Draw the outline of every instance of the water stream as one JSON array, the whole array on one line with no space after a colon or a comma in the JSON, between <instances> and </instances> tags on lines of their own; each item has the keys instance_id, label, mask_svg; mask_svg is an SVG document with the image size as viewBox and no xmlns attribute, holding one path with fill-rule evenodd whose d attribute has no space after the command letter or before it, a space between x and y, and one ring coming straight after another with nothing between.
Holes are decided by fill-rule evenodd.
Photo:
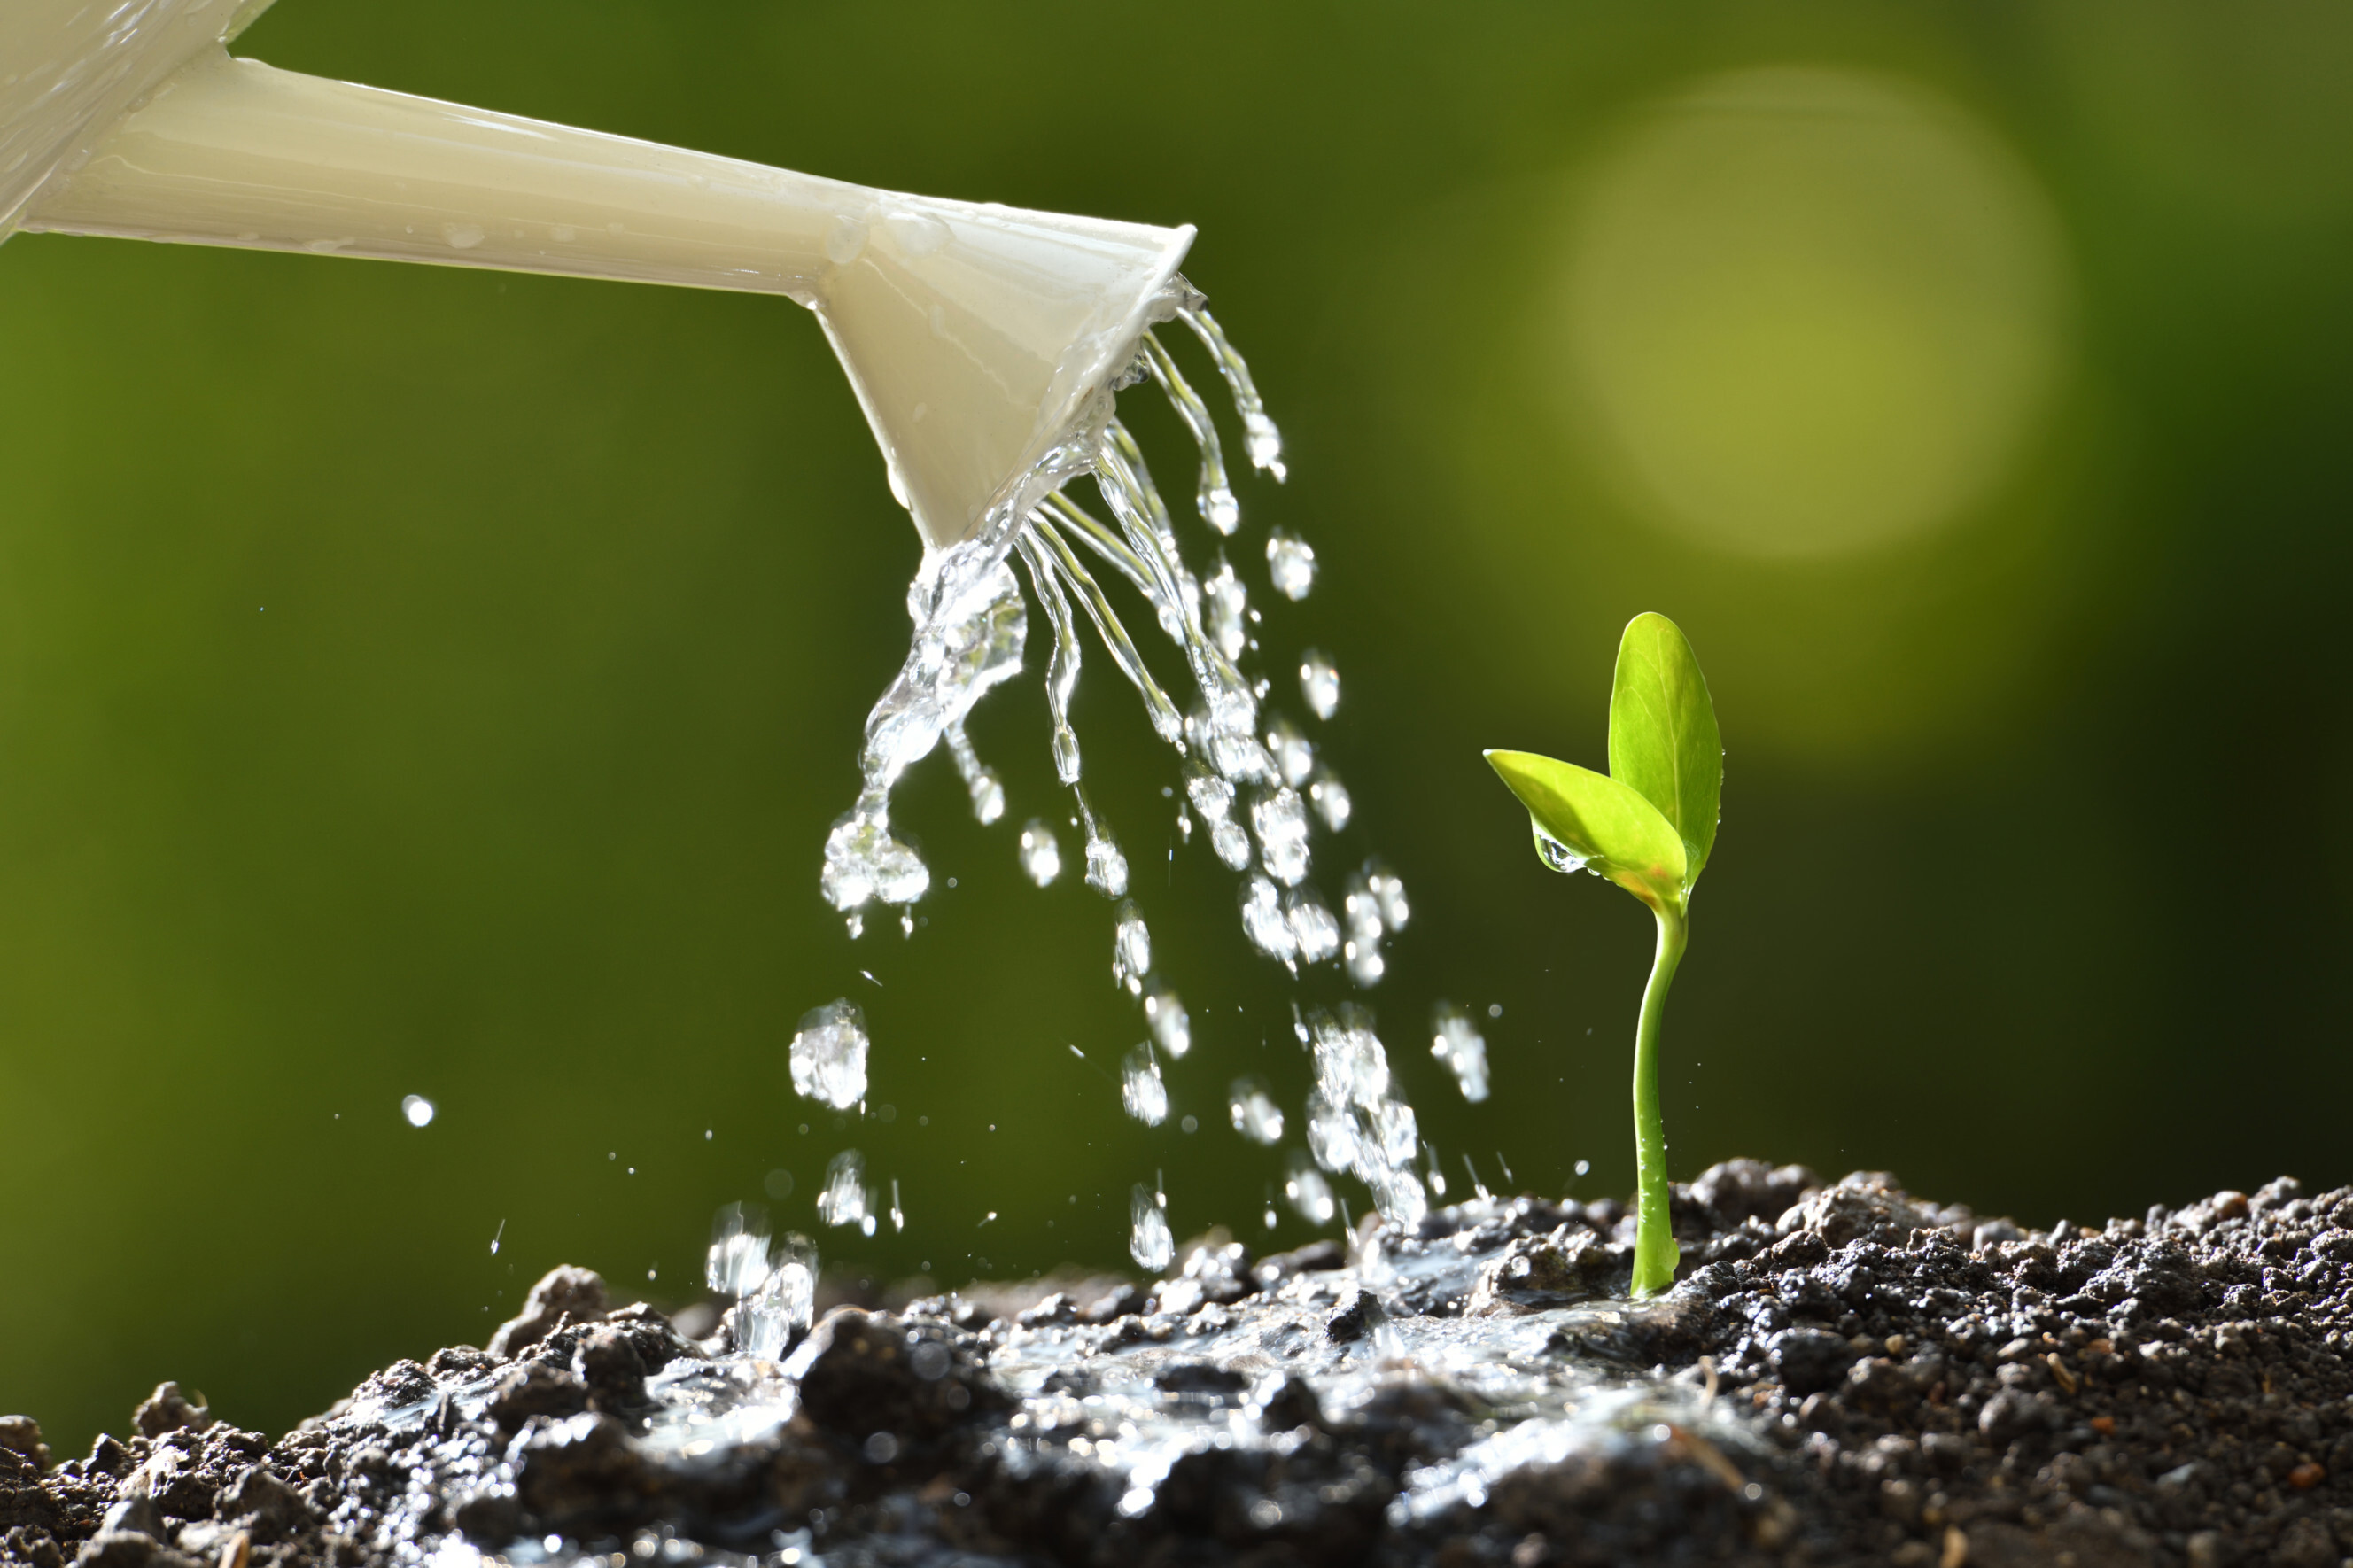
<instances>
[{"instance_id":1,"label":"water stream","mask_svg":"<svg viewBox=\"0 0 2353 1568\"><path fill-rule=\"evenodd\" d=\"M1241 542L1244 521L1212 414L1155 330L1145 331L1131 366L964 542L927 552L907 597L914 634L905 663L866 721L860 795L825 844L821 891L858 937L872 905L897 910L904 932L933 879L921 856L892 833L892 790L906 770L945 741L982 824L1004 816L1006 791L964 732L974 704L1022 668L1032 599L1050 631L1044 681L1056 777L1071 792L1087 884L1113 903L1113 981L1142 1002L1154 1040L1128 1054L1120 1082L1126 1112L1155 1126L1168 1113L1162 1058L1173 1064L1189 1046L1189 1022L1174 992L1153 969L1150 930L1113 826L1088 795L1070 705L1085 659L1082 621L1179 761L1179 830L1204 829L1214 855L1239 876L1238 920L1250 944L1293 973L1332 963L1361 989L1383 978L1385 944L1409 919L1402 883L1377 859L1345 872L1336 909L1313 882L1317 835L1340 833L1354 815L1350 795L1304 728L1272 705L1272 680L1244 672L1261 651L1261 614L1226 546ZM1368 1011L1303 1018L1298 1035L1315 1059L1317 1088L1303 1116L1287 1120L1261 1086L1234 1099L1236 1128L1262 1143L1300 1127L1322 1172L1356 1175L1388 1216L1409 1227L1428 1207L1414 1112L1394 1083ZM1206 571L1192 565L1176 519L1115 408L1115 391L1150 381L1195 440L1199 460L1191 509L1208 533ZM1282 479L1282 440L1243 362L1197 293L1179 279L1152 312L1160 331L1178 322L1198 340L1230 394L1250 463ZM836 1108L863 1099L863 1025L846 1000L812 1014L794 1045L796 1087ZM1161 684L1138 649L1106 584L1133 592L1181 658L1187 678L1178 694ZM1318 563L1306 540L1275 530L1264 541L1265 586L1292 602L1313 591ZM1327 655L1309 649L1296 664L1299 697L1313 722L1327 721L1339 707L1340 675ZM1063 851L1048 822L1033 817L1018 831L1019 863L1040 888L1060 876ZM1165 1200L1135 1208L1130 1251L1147 1268L1168 1251ZM1469 1041L1451 1064L1469 1094L1484 1095L1484 1059ZM871 1211L828 1182L828 1217L871 1228ZM1310 1194L1301 1212L1329 1215L1329 1185L1317 1196L1294 1175L1289 1185ZM1071 493L1080 479L1092 480L1099 511ZM846 1036L856 1031L855 1089Z\"/></svg>"}]
</instances>

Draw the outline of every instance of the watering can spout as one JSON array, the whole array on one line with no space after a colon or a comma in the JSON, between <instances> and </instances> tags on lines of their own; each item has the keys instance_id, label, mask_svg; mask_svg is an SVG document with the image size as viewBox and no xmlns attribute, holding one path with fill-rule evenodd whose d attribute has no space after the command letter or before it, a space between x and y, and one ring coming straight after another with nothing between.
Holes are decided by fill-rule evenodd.
<instances>
[{"instance_id":1,"label":"watering can spout","mask_svg":"<svg viewBox=\"0 0 2353 1568\"><path fill-rule=\"evenodd\" d=\"M68 0L17 0L17 17L0 23L0 72L47 52L0 90L0 160L16 146L16 166L0 170L0 234L8 228L288 250L785 294L818 311L883 451L892 488L933 548L965 538L1082 417L1094 393L1128 367L1143 330L1175 309L1185 290L1176 273L1194 231L898 195L743 162L284 71L227 55L221 40L260 7L221 0L159 0L132 28L91 33L79 59L69 23L100 8Z\"/></svg>"}]
</instances>

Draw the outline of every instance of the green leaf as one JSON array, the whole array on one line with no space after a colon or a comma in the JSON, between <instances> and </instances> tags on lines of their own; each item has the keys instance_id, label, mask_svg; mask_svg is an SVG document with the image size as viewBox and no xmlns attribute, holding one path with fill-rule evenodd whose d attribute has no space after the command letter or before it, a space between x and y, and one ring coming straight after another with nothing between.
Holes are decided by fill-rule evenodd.
<instances>
[{"instance_id":1,"label":"green leaf","mask_svg":"<svg viewBox=\"0 0 2353 1568\"><path fill-rule=\"evenodd\" d=\"M1536 754L1508 751L1487 751L1486 759L1529 812L1543 855L1543 837L1549 837L1651 907L1680 910L1686 875L1686 853L1682 837L1651 804L1630 787L1607 775Z\"/></svg>"},{"instance_id":2,"label":"green leaf","mask_svg":"<svg viewBox=\"0 0 2353 1568\"><path fill-rule=\"evenodd\" d=\"M1673 622L1656 613L1643 613L1630 622L1621 637L1609 707L1609 773L1651 803L1685 844L1688 867L1682 890L1696 882L1708 859L1717 829L1723 772L1723 746L1707 685L1689 642Z\"/></svg>"}]
</instances>

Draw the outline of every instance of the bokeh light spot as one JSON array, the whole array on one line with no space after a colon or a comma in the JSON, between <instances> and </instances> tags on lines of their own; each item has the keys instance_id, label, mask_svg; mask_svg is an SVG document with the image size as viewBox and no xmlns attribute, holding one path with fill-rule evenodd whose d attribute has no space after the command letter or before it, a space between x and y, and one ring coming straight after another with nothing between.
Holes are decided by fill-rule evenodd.
<instances>
[{"instance_id":1,"label":"bokeh light spot","mask_svg":"<svg viewBox=\"0 0 2353 1568\"><path fill-rule=\"evenodd\" d=\"M1556 317L1572 407L1594 426L1646 514L1702 543L1752 556L1823 556L1866 549L1925 531L1960 515L1998 484L2044 407L2061 365L2065 265L2055 223L2031 175L1992 135L1955 105L1894 78L1784 66L1717 76L1646 112L1598 167L1575 226Z\"/></svg>"}]
</instances>

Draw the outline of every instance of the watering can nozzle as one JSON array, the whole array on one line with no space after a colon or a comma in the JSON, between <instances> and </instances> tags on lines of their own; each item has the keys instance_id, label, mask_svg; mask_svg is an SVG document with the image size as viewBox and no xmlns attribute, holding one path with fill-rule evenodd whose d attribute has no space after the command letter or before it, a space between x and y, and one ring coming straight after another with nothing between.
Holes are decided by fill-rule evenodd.
<instances>
[{"instance_id":1,"label":"watering can nozzle","mask_svg":"<svg viewBox=\"0 0 2353 1568\"><path fill-rule=\"evenodd\" d=\"M1195 231L899 195L707 154L280 70L227 55L223 43L262 9L251 0L159 0L129 26L106 30L86 0L16 0L1 21L0 175L0 235L11 228L287 250L785 294L817 310L881 445L896 494L932 548L968 536L1132 363L1142 331L1191 297L1176 272Z\"/></svg>"}]
</instances>

